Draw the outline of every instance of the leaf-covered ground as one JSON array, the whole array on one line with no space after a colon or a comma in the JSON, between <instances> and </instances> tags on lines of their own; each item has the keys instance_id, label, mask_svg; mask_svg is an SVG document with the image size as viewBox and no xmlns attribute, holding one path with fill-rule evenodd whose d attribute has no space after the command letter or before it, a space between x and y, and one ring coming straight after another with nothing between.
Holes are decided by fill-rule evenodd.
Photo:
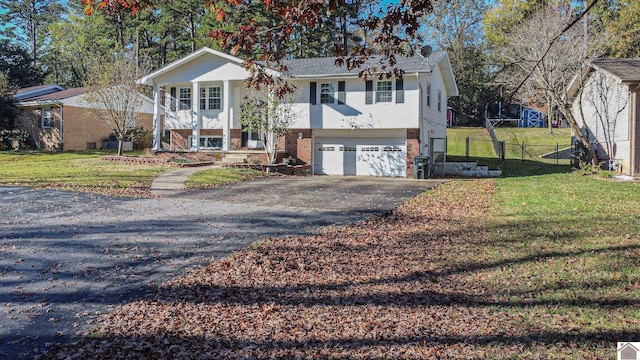
<instances>
[{"instance_id":1,"label":"leaf-covered ground","mask_svg":"<svg viewBox=\"0 0 640 360\"><path fill-rule=\"evenodd\" d=\"M77 342L56 348L42 358L205 359L239 359L292 358L308 359L538 358L615 358L615 341L634 341L640 333L636 293L608 303L606 292L598 302L569 301L561 292L560 299L540 299L537 292L569 289L572 264L556 262L581 261L579 249L574 257L563 257L535 248L542 256L524 256L511 248L507 238L517 231L491 217L495 187L493 180L451 182L418 196L388 214L357 224L326 228L315 236L265 240L232 256L164 284L151 298L131 303L102 318L92 332ZM628 245L619 245L630 256L638 256L637 240L634 235L626 238ZM567 270L560 280L536 273L555 266ZM638 288L638 273L627 274L624 287ZM593 323L586 324L590 317L611 314L616 322L593 319ZM595 256L609 256L594 250ZM589 266L583 263L580 272Z\"/></svg>"}]
</instances>

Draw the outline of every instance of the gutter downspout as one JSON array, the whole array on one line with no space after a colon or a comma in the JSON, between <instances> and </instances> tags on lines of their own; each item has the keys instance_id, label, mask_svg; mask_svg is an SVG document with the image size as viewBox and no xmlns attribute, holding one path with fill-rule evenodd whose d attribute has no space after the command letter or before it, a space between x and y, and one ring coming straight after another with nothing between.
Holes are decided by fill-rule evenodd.
<instances>
[{"instance_id":1,"label":"gutter downspout","mask_svg":"<svg viewBox=\"0 0 640 360\"><path fill-rule=\"evenodd\" d=\"M60 150L64 150L63 147L63 128L64 120L63 122L64 114L63 116L64 110L64 108L62 104L60 104L60 129L59 144L59 148Z\"/></svg>"},{"instance_id":2,"label":"gutter downspout","mask_svg":"<svg viewBox=\"0 0 640 360\"><path fill-rule=\"evenodd\" d=\"M419 99L419 134L419 153L418 155L422 156L424 155L423 148L424 150L424 145L422 142L424 138L423 113L423 96L422 92L424 91L421 85L420 80L419 73L417 70L416 74L418 86L419 90L420 88Z\"/></svg>"},{"instance_id":3,"label":"gutter downspout","mask_svg":"<svg viewBox=\"0 0 640 360\"><path fill-rule=\"evenodd\" d=\"M637 175L637 167L636 169L637 161L638 147L640 144L638 144L638 134L637 130L640 125L638 122L638 91L640 91L640 84L637 84L634 90L632 91L629 85L630 94L629 94L632 105L630 109L629 119L630 129L630 138L631 142L630 151L630 175L634 177Z\"/></svg>"}]
</instances>

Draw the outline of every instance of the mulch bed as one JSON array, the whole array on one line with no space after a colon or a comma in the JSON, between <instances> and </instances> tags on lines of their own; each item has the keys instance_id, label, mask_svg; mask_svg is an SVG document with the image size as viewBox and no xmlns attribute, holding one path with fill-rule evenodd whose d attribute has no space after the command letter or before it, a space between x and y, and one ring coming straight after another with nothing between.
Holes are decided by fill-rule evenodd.
<instances>
[{"instance_id":1,"label":"mulch bed","mask_svg":"<svg viewBox=\"0 0 640 360\"><path fill-rule=\"evenodd\" d=\"M355 224L325 228L314 236L267 239L234 255L164 284L148 299L130 303L101 318L92 333L74 343L59 347L42 358L203 359L265 359L269 358L314 359L360 359L495 358L532 357L540 351L554 353L554 343L524 321L523 316L497 311L494 305L503 302L486 280L483 268L469 260L486 237L484 216L490 207L494 183L490 180L448 183L418 196L388 214Z\"/></svg>"},{"instance_id":2,"label":"mulch bed","mask_svg":"<svg viewBox=\"0 0 640 360\"><path fill-rule=\"evenodd\" d=\"M139 164L143 164L164 165L178 167L192 167L214 165L214 160L203 160L180 157L149 157L127 156L103 156L99 159L102 161L106 161Z\"/></svg>"}]
</instances>

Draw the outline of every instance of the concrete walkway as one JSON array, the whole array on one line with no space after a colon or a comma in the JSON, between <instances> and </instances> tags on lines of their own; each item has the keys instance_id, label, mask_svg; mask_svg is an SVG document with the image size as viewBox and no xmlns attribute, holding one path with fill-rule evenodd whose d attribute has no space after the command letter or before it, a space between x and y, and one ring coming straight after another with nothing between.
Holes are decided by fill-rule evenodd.
<instances>
[{"instance_id":1,"label":"concrete walkway","mask_svg":"<svg viewBox=\"0 0 640 360\"><path fill-rule=\"evenodd\" d=\"M217 165L209 165L211 166L190 167L182 168L165 173L161 175L153 181L150 190L151 194L164 196L176 194L185 191L185 183L191 175L197 172L221 167Z\"/></svg>"}]
</instances>

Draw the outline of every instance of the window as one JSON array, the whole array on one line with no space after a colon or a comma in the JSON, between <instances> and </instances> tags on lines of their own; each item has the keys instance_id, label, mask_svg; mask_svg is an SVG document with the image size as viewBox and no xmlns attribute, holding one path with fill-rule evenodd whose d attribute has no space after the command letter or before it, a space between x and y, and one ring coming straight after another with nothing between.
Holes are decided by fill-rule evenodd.
<instances>
[{"instance_id":1,"label":"window","mask_svg":"<svg viewBox=\"0 0 640 360\"><path fill-rule=\"evenodd\" d=\"M51 108L43 108L42 111L42 128L51 128L53 125L53 118Z\"/></svg>"},{"instance_id":2,"label":"window","mask_svg":"<svg viewBox=\"0 0 640 360\"><path fill-rule=\"evenodd\" d=\"M336 101L335 96L335 84L331 83L324 83L326 84L321 84L321 88L320 101L321 104L335 104Z\"/></svg>"},{"instance_id":3,"label":"window","mask_svg":"<svg viewBox=\"0 0 640 360\"><path fill-rule=\"evenodd\" d=\"M217 110L221 109L221 87L204 87L200 89L200 98L199 96L200 101L199 106L201 110Z\"/></svg>"},{"instance_id":4,"label":"window","mask_svg":"<svg viewBox=\"0 0 640 360\"><path fill-rule=\"evenodd\" d=\"M206 110L206 104L207 106L206 99L206 88L200 88L199 105L200 110Z\"/></svg>"},{"instance_id":5,"label":"window","mask_svg":"<svg viewBox=\"0 0 640 360\"><path fill-rule=\"evenodd\" d=\"M219 87L209 87L208 90L209 94L208 101L208 108L212 110L214 109L216 110L221 109L221 88Z\"/></svg>"},{"instance_id":6,"label":"window","mask_svg":"<svg viewBox=\"0 0 640 360\"><path fill-rule=\"evenodd\" d=\"M170 95L169 99L170 107L170 111L176 111L176 87L171 87L170 90Z\"/></svg>"},{"instance_id":7,"label":"window","mask_svg":"<svg viewBox=\"0 0 640 360\"><path fill-rule=\"evenodd\" d=\"M377 84L376 98L376 102L391 102L392 100L392 82L390 81L379 81Z\"/></svg>"},{"instance_id":8,"label":"window","mask_svg":"<svg viewBox=\"0 0 640 360\"><path fill-rule=\"evenodd\" d=\"M191 93L192 89L190 88L180 88L179 91L179 110L191 110L191 106L192 100Z\"/></svg>"},{"instance_id":9,"label":"window","mask_svg":"<svg viewBox=\"0 0 640 360\"><path fill-rule=\"evenodd\" d=\"M221 149L222 147L222 137L218 136L201 136L199 139L199 148L208 149ZM193 137L189 135L188 139L188 143L191 148L193 145Z\"/></svg>"},{"instance_id":10,"label":"window","mask_svg":"<svg viewBox=\"0 0 640 360\"><path fill-rule=\"evenodd\" d=\"M427 84L426 97L426 105L430 107L431 105L431 85L429 84Z\"/></svg>"},{"instance_id":11,"label":"window","mask_svg":"<svg viewBox=\"0 0 640 360\"><path fill-rule=\"evenodd\" d=\"M442 99L441 92L442 91L438 90L437 97L437 110L440 111L441 111L442 105Z\"/></svg>"}]
</instances>

